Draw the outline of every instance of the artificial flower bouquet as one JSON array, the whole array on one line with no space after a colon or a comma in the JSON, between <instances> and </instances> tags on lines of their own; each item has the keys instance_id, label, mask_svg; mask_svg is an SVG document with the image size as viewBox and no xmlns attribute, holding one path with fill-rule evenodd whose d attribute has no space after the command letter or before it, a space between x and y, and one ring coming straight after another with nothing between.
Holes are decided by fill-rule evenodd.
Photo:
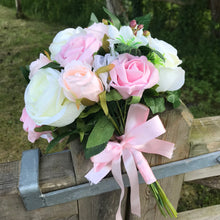
<instances>
[{"instance_id":1,"label":"artificial flower bouquet","mask_svg":"<svg viewBox=\"0 0 220 220\"><path fill-rule=\"evenodd\" d=\"M105 9L111 20L98 21L92 13L90 26L86 28L68 28L58 33L49 47L49 53L45 51L38 59L22 70L28 83L24 96L25 104L21 118L24 130L28 132L28 140L33 142L40 137L47 139L49 143L47 152L66 137L67 143L78 137L84 148L85 158L90 158L94 166L85 177L92 183L97 184L111 171L113 176L121 188L121 195L116 219L121 219L120 208L124 193L124 186L121 171L121 157L123 160L124 166L129 178L131 189L131 209L132 213L140 216L140 206L138 176L137 168L145 181L149 186L163 215L167 214L172 217L177 217L176 212L157 181L149 165L142 152L146 153L157 154L171 158L175 144L157 139L165 130L158 116L152 116L159 112L163 112L167 103L176 107L180 104L178 91L184 83L185 71L179 66L182 61L178 58L176 49L164 41L153 38L148 30L149 14L131 21L129 25L123 27L118 18ZM150 110L152 119L147 120Z\"/></svg>"}]
</instances>

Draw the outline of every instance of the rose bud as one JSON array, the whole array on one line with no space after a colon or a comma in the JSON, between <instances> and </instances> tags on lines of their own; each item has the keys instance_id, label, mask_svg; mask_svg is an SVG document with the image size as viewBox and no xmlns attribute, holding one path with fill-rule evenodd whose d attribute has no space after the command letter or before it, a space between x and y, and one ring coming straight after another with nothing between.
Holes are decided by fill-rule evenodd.
<instances>
[{"instance_id":1,"label":"rose bud","mask_svg":"<svg viewBox=\"0 0 220 220\"><path fill-rule=\"evenodd\" d=\"M135 28L137 24L136 21L137 20L132 20L129 25L131 28Z\"/></svg>"}]
</instances>

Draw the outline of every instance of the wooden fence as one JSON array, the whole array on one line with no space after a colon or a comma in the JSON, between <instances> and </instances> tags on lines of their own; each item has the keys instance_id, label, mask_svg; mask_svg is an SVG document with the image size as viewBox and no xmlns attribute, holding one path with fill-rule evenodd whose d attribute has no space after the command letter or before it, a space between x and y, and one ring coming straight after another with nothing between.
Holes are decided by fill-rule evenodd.
<instances>
[{"instance_id":1,"label":"wooden fence","mask_svg":"<svg viewBox=\"0 0 220 220\"><path fill-rule=\"evenodd\" d=\"M30 211L26 211L18 191L18 183L20 167L20 161L11 162L0 164L0 220L24 220L28 219L35 220L41 219L62 220L113 220L118 206L120 191L118 190L90 197L53 206ZM160 116L167 131L161 138L162 139L176 143L176 150L171 161L160 156L152 155L146 155L147 159L152 166L181 160L190 157L192 157L220 150L220 116L194 119L191 114L185 106L181 105L178 109L167 111ZM42 193L45 193L81 184L86 182L84 176L93 165L89 161L84 159L83 152L78 143L76 142L71 145L71 151L66 151L54 154L45 155L40 158L40 171L39 182ZM175 207L177 207L183 181L195 181L207 185L213 185L213 178L215 178L214 187L220 189L220 165L216 166L194 171L185 174L165 178L159 181L167 195ZM152 197L148 188L145 184L141 184L140 189L142 217L138 218L130 214L129 199L129 188L126 189L126 195L122 207L123 219L130 220L142 219L145 220L160 220L165 219L158 210L155 201ZM182 220L193 219L208 220L220 219L220 205L179 213L178 219Z\"/></svg>"}]
</instances>

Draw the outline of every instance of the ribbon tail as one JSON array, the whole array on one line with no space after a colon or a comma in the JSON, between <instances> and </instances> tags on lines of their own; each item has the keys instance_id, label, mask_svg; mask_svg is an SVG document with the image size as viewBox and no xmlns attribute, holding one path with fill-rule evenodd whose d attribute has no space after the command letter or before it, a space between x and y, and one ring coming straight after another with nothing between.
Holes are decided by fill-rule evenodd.
<instances>
[{"instance_id":1,"label":"ribbon tail","mask_svg":"<svg viewBox=\"0 0 220 220\"><path fill-rule=\"evenodd\" d=\"M121 157L119 157L119 159L114 160L112 163L112 171L113 177L114 177L116 181L119 185L121 189L121 193L120 198L119 205L116 215L116 220L123 220L121 214L121 205L124 195L124 185L121 172Z\"/></svg>"},{"instance_id":2,"label":"ribbon tail","mask_svg":"<svg viewBox=\"0 0 220 220\"><path fill-rule=\"evenodd\" d=\"M172 158L173 153L175 144L170 142L157 139L153 139L147 143L142 147L137 147L136 149L142 152L144 152L154 154L158 154L166 157L170 159Z\"/></svg>"},{"instance_id":3,"label":"ribbon tail","mask_svg":"<svg viewBox=\"0 0 220 220\"><path fill-rule=\"evenodd\" d=\"M138 151L134 149L133 148L132 153L133 155L137 166L143 178L147 184L151 184L156 181L156 179L147 161L141 152Z\"/></svg>"},{"instance_id":4,"label":"ribbon tail","mask_svg":"<svg viewBox=\"0 0 220 220\"><path fill-rule=\"evenodd\" d=\"M92 168L85 176L85 178L89 179L87 180L89 181L93 183L93 184L97 184L98 183L110 172L111 168L110 166L104 166L103 168L98 171L95 170L95 168Z\"/></svg>"},{"instance_id":5,"label":"ribbon tail","mask_svg":"<svg viewBox=\"0 0 220 220\"><path fill-rule=\"evenodd\" d=\"M136 167L134 159L131 152L128 150L124 149L123 152L123 159L125 167L126 170L128 175L131 188L130 203L131 201L131 212L136 215L140 217L141 215L140 201L139 192L139 187L138 176Z\"/></svg>"}]
</instances>

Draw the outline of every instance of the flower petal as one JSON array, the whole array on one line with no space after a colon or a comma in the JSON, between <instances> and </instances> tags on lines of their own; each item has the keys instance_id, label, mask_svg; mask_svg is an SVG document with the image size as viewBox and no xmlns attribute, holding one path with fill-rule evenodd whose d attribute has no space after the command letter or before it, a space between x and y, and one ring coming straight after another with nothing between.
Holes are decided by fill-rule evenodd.
<instances>
[{"instance_id":1,"label":"flower petal","mask_svg":"<svg viewBox=\"0 0 220 220\"><path fill-rule=\"evenodd\" d=\"M159 69L159 83L158 81L159 87L155 90L158 92L170 91L174 91L179 89L183 86L185 79L185 71L180 67L176 67L175 69L162 67L162 68Z\"/></svg>"}]
</instances>

